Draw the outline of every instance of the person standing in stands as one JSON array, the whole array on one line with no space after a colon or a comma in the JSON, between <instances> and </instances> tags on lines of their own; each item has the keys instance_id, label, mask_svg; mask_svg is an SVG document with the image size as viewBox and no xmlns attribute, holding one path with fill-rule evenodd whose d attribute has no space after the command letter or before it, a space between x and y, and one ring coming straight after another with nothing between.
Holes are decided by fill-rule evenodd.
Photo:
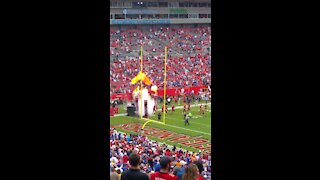
<instances>
[{"instance_id":1,"label":"person standing in stands","mask_svg":"<svg viewBox=\"0 0 320 180\"><path fill-rule=\"evenodd\" d=\"M192 163L193 164L187 165L189 166L185 169L185 173L182 176L182 180L198 180L199 176L199 171L197 165L196 165Z\"/></svg>"},{"instance_id":2,"label":"person standing in stands","mask_svg":"<svg viewBox=\"0 0 320 180\"><path fill-rule=\"evenodd\" d=\"M161 168L159 172L152 173L150 177L151 180L178 180L178 177L170 173L169 174L170 169L171 159L167 156L163 156L160 160L160 164Z\"/></svg>"},{"instance_id":3,"label":"person standing in stands","mask_svg":"<svg viewBox=\"0 0 320 180\"><path fill-rule=\"evenodd\" d=\"M198 180L205 180L202 176L202 174L201 176L203 169L204 171L203 162L198 160L193 163L196 165L197 165L199 172L199 176Z\"/></svg>"},{"instance_id":4,"label":"person standing in stands","mask_svg":"<svg viewBox=\"0 0 320 180\"><path fill-rule=\"evenodd\" d=\"M110 180L120 180L119 176L115 170L114 166L113 168L112 166L111 169Z\"/></svg>"},{"instance_id":5,"label":"person standing in stands","mask_svg":"<svg viewBox=\"0 0 320 180\"><path fill-rule=\"evenodd\" d=\"M182 180L182 177L184 173L186 168L187 168L187 164L183 165L180 169L180 171L178 171L176 175L177 175L178 179L178 180Z\"/></svg>"},{"instance_id":6,"label":"person standing in stands","mask_svg":"<svg viewBox=\"0 0 320 180\"><path fill-rule=\"evenodd\" d=\"M177 174L181 171L181 167L177 166L175 166L173 170L173 174L177 176L178 178L178 180L179 180L179 178Z\"/></svg>"},{"instance_id":7,"label":"person standing in stands","mask_svg":"<svg viewBox=\"0 0 320 180\"><path fill-rule=\"evenodd\" d=\"M139 163L140 165L140 156L138 154L134 153L130 155L129 159L130 169L122 173L121 178L121 180L149 180L149 176L147 174L140 172Z\"/></svg>"}]
</instances>

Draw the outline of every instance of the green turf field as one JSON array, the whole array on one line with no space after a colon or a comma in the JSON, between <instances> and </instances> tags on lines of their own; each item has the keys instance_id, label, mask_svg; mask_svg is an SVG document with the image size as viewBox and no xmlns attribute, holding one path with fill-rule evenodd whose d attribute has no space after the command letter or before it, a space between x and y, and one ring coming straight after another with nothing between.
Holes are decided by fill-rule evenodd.
<instances>
[{"instance_id":1,"label":"green turf field","mask_svg":"<svg viewBox=\"0 0 320 180\"><path fill-rule=\"evenodd\" d=\"M211 144L211 104L208 105L208 110L203 117L199 112L199 106L191 107L191 112L193 116L189 121L190 125L185 126L184 123L182 112L183 109L177 109L172 113L171 110L172 103L169 109L170 110L166 115L166 125L159 124L151 122L146 125L146 127L153 127L167 130L181 134L192 136L190 137L196 136L200 136L205 139L209 140ZM138 117L119 116L117 117L110 117L110 125L126 124L133 123L137 123L142 124L147 121L142 120ZM172 145L174 143L159 139L157 137L147 136L151 139ZM157 120L157 116L158 112L154 116L150 116L148 119ZM185 149L194 151L194 149L189 147L181 146ZM124 111L121 112L119 107L120 114L126 112ZM124 132L128 133L126 130L120 129ZM160 105L159 107L160 111L161 109ZM203 105L206 104L202 102ZM177 108L178 105L175 105ZM163 118L163 115L160 117ZM162 123L162 118L161 121ZM128 132L131 133L133 132Z\"/></svg>"}]
</instances>

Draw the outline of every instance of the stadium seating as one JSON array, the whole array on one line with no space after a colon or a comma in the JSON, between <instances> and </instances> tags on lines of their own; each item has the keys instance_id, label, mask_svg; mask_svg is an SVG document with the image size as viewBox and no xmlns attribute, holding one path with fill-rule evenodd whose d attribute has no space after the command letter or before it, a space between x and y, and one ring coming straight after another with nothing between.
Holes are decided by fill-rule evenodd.
<instances>
[{"instance_id":1,"label":"stadium seating","mask_svg":"<svg viewBox=\"0 0 320 180\"><path fill-rule=\"evenodd\" d=\"M116 93L127 93L133 90L135 86L129 84L130 80L140 71L140 64L139 55L140 46L143 45L144 55L144 70L154 83L161 89L163 86L163 71L164 47L168 46L169 49L167 61L167 88L180 87L185 87L206 85L210 85L211 79L211 53L209 49L211 45L211 27L191 28L166 28L155 28L148 31L134 30L136 29L126 30L110 30L110 70L111 94Z\"/></svg>"},{"instance_id":2,"label":"stadium seating","mask_svg":"<svg viewBox=\"0 0 320 180\"><path fill-rule=\"evenodd\" d=\"M138 135L126 134L119 132L111 127L110 130L110 173L113 168L117 170L118 169L122 172L127 170L129 165L128 158L131 153L136 153L140 155L142 163L140 165L142 172L149 174L159 170L157 167L160 158L165 155L171 157L173 161L172 166L180 166L187 165L195 161L199 161L202 162L204 168L201 174L202 177L207 180L210 179L211 173L212 172L211 165L211 153L201 152L189 152L184 150L180 148L172 148L165 144L161 144L157 142L149 140L147 137Z\"/></svg>"}]
</instances>

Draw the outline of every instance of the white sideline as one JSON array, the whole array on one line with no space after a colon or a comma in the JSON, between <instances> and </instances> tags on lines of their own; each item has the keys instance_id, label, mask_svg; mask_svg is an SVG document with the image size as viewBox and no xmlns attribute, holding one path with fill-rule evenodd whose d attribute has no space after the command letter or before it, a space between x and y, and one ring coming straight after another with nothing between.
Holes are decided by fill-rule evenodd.
<instances>
[{"instance_id":1,"label":"white sideline","mask_svg":"<svg viewBox=\"0 0 320 180\"><path fill-rule=\"evenodd\" d=\"M116 114L112 117L125 116L127 115L127 113L123 113L121 114ZM182 106L178 106L174 109L181 109L184 107ZM197 105L190 105L190 107L196 107L201 105L199 104ZM211 103L206 103L209 105L211 105ZM156 110L159 111L161 111L161 109ZM112 118L111 116L110 118Z\"/></svg>"}]
</instances>

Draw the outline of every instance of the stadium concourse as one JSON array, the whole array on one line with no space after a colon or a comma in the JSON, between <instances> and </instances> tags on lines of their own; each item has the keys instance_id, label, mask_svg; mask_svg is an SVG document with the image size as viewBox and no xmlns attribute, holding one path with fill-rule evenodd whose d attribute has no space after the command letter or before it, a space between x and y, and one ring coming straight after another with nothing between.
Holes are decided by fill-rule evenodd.
<instances>
[{"instance_id":1,"label":"stadium concourse","mask_svg":"<svg viewBox=\"0 0 320 180\"><path fill-rule=\"evenodd\" d=\"M121 177L121 174L126 171L130 168L129 161L129 156L132 154L138 154L140 157L140 172L148 174L149 178L154 173L160 171L160 163L162 158L167 157L171 159L169 174L175 175L177 179L181 180L183 175L186 173L186 168L192 164L196 164L199 171L199 175L195 178L200 180L203 179L207 180L211 179L211 153L203 152L192 152L186 151L180 148L175 147L169 147L168 145L153 141L144 136L138 135L127 134L119 132L115 129L110 128L110 170L111 176Z\"/></svg>"}]
</instances>

